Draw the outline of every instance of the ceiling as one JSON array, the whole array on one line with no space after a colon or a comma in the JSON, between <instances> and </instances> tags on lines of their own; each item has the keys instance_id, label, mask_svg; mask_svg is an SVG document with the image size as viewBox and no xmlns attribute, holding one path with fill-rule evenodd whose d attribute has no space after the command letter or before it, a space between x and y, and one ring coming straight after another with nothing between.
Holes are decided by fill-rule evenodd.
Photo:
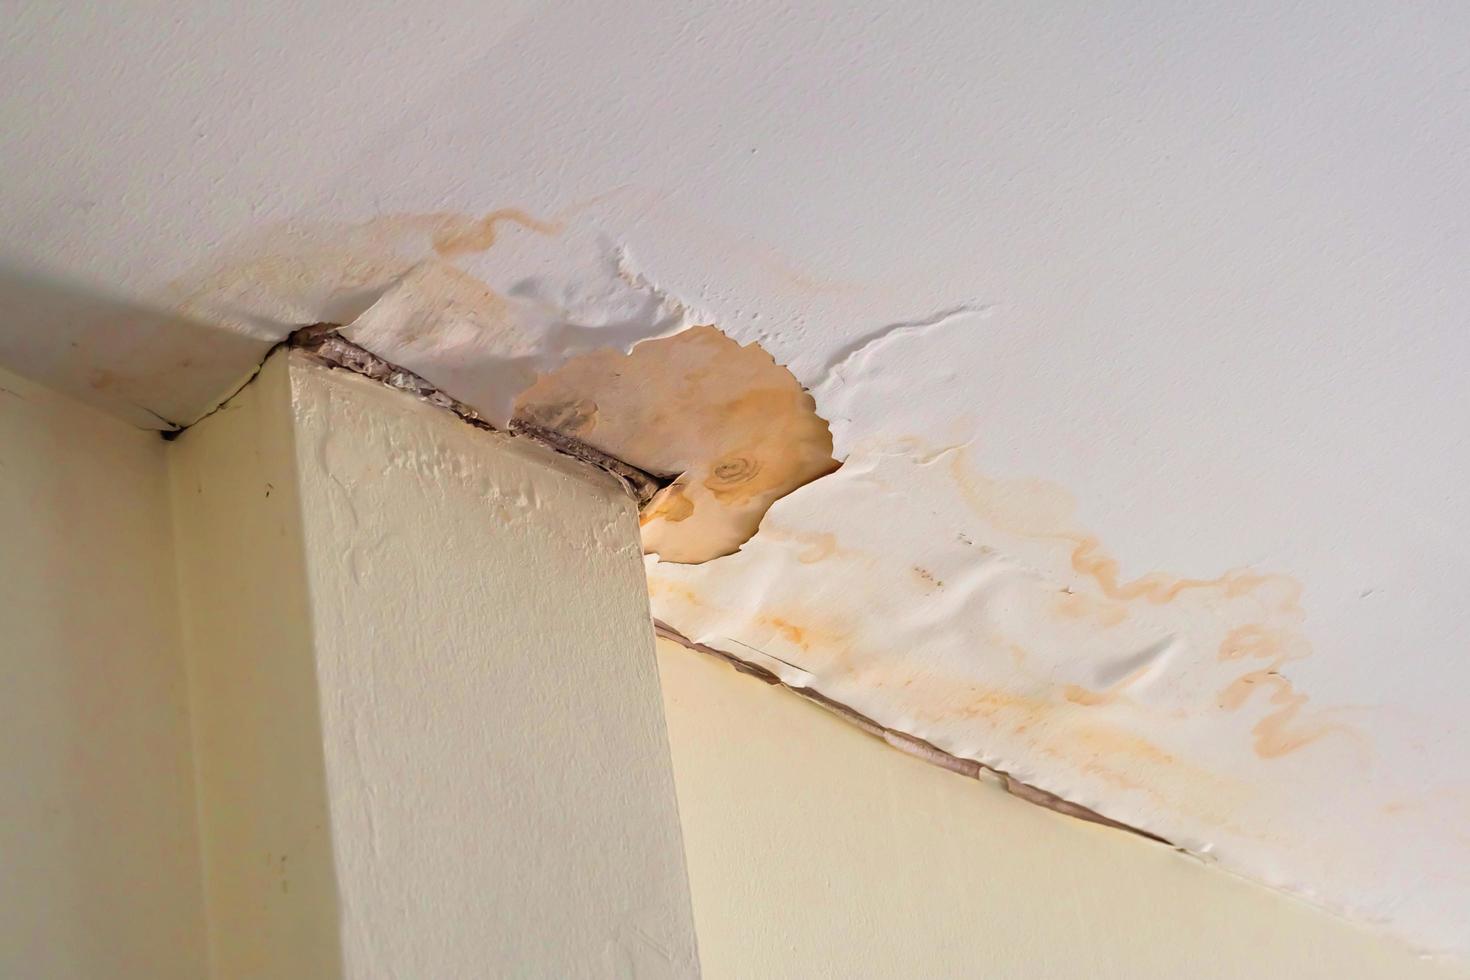
<instances>
[{"instance_id":1,"label":"ceiling","mask_svg":"<svg viewBox=\"0 0 1470 980\"><path fill-rule=\"evenodd\" d=\"M930 3L827 10L766 3L528 3L104 5L80 15L51 3L13 3L1 31L0 361L147 426L187 422L215 404L289 328L319 321L352 323L357 341L499 419L524 388L571 357L712 323L739 344L757 344L810 390L842 467L778 499L739 552L694 566L649 561L655 614L693 640L734 653L956 756L979 760L1244 874L1393 930L1424 949L1470 952L1470 627L1464 614L1470 461L1470 9L1461 4L1028 5Z\"/></svg>"}]
</instances>

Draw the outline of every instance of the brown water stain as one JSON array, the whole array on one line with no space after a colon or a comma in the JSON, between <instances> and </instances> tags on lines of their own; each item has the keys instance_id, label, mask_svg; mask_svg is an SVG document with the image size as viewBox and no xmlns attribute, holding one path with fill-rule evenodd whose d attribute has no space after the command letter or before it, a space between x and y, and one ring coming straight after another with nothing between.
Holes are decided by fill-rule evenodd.
<instances>
[{"instance_id":1,"label":"brown water stain","mask_svg":"<svg viewBox=\"0 0 1470 980\"><path fill-rule=\"evenodd\" d=\"M1271 660L1270 666L1230 679L1215 703L1220 710L1236 711L1252 700L1257 691L1269 690L1268 710L1253 727L1253 752L1262 759L1275 759L1298 750L1334 732L1355 734L1345 726L1306 717L1308 697L1278 672L1285 663L1311 655L1312 647L1301 628L1305 617L1301 584L1289 576L1240 568L1207 579L1155 571L1125 580L1118 560L1105 551L1099 537L1074 526L1075 503L1065 490L1038 480L996 480L973 471L962 448L951 463L951 478L974 513L987 523L1024 541L1057 544L1066 566L1091 586L1092 593L1083 592L1080 585L1065 591L1053 604L1057 616L1074 619L1093 617L1102 626L1117 626L1130 617L1150 618L1149 609L1188 602L1191 621L1200 630L1217 633L1216 662L1225 663L1246 659ZM1120 690L1092 691L1076 684L1063 688L1063 696L1075 704L1093 706L1116 701Z\"/></svg>"},{"instance_id":2,"label":"brown water stain","mask_svg":"<svg viewBox=\"0 0 1470 980\"><path fill-rule=\"evenodd\" d=\"M1144 793L1157 799L1162 805L1177 806L1177 801L1167 800L1160 794L1158 774L1168 770L1174 783L1195 781L1223 786L1216 776L1196 771L1173 754L1140 735L1115 724L1084 719L1078 707L1054 700L1045 686L1032 691L1012 690L938 672L909 670L901 679L892 676L890 683L904 691L905 705L924 726L945 724L956 719L984 719L988 725L1026 739L1029 745L1044 756L1115 787Z\"/></svg>"},{"instance_id":3,"label":"brown water stain","mask_svg":"<svg viewBox=\"0 0 1470 980\"><path fill-rule=\"evenodd\" d=\"M789 492L835 470L830 429L816 413L815 402L790 373L755 343L743 346L709 325L691 328L670 337L639 342L628 355L616 350L598 350L574 358L539 379L516 399L515 414L552 428L651 473L678 476L645 507L642 518L645 551L669 562L696 564L736 552L752 536L772 503Z\"/></svg>"},{"instance_id":4,"label":"brown water stain","mask_svg":"<svg viewBox=\"0 0 1470 980\"><path fill-rule=\"evenodd\" d=\"M820 650L829 657L840 656L851 648L853 640L851 631L828 621L831 618L816 618L799 613L777 612L760 615L755 622L756 626L774 631L782 640L808 654Z\"/></svg>"},{"instance_id":5,"label":"brown water stain","mask_svg":"<svg viewBox=\"0 0 1470 980\"><path fill-rule=\"evenodd\" d=\"M682 603L692 608L704 608L706 604L703 598L692 588L684 584L666 579L657 578L650 576L648 580L648 586L651 597L657 599L671 599Z\"/></svg>"},{"instance_id":6,"label":"brown water stain","mask_svg":"<svg viewBox=\"0 0 1470 980\"><path fill-rule=\"evenodd\" d=\"M496 243L498 225L506 222L543 235L559 234L565 227L563 222L538 219L520 208L501 208L476 219L450 214L439 215L439 227L434 230L432 237L433 250L443 258L487 251Z\"/></svg>"},{"instance_id":7,"label":"brown water stain","mask_svg":"<svg viewBox=\"0 0 1470 980\"><path fill-rule=\"evenodd\" d=\"M670 523L679 523L689 518L694 513L694 504L685 493L682 485L674 484L642 510L639 518L640 528L653 521L660 520Z\"/></svg>"},{"instance_id":8,"label":"brown water stain","mask_svg":"<svg viewBox=\"0 0 1470 980\"><path fill-rule=\"evenodd\" d=\"M1229 598L1247 594L1266 584L1285 580L1282 576L1262 575L1245 570L1231 570L1213 579L1183 578L1168 573L1152 572L1127 582L1120 581L1119 562L1101 551L1101 542L1094 536L1063 532L1057 532L1049 536L1072 543L1071 564L1074 570L1092 578L1106 597L1124 602L1139 599L1155 604L1168 604L1189 590L1214 590Z\"/></svg>"},{"instance_id":9,"label":"brown water stain","mask_svg":"<svg viewBox=\"0 0 1470 980\"><path fill-rule=\"evenodd\" d=\"M1232 711L1239 709L1259 691L1270 691L1268 703L1275 708L1259 720L1252 730L1255 737L1255 750L1262 758L1276 758L1297 750L1337 731L1348 732L1345 726L1331 722L1303 720L1299 717L1307 702L1307 696L1297 691L1291 681L1279 674L1279 662L1270 667L1249 672L1232 682L1220 695L1219 704L1222 709Z\"/></svg>"},{"instance_id":10,"label":"brown water stain","mask_svg":"<svg viewBox=\"0 0 1470 980\"><path fill-rule=\"evenodd\" d=\"M521 207L502 207L482 214L449 211L384 213L359 222L289 222L267 227L211 258L210 264L171 284L180 314L248 332L272 321L283 329L324 320L347 322L360 312L361 304L425 260L446 259L487 251L495 245L507 223L546 236L563 231L569 218L593 202L583 202L561 209L553 218L542 218Z\"/></svg>"},{"instance_id":11,"label":"brown water stain","mask_svg":"<svg viewBox=\"0 0 1470 980\"><path fill-rule=\"evenodd\" d=\"M1071 591L1064 591L1057 594L1053 602L1053 609L1058 616L1066 619L1087 620L1097 625L1108 628L1120 625L1129 618L1129 610L1126 604L1099 598Z\"/></svg>"},{"instance_id":12,"label":"brown water stain","mask_svg":"<svg viewBox=\"0 0 1470 980\"><path fill-rule=\"evenodd\" d=\"M815 564L832 558L852 554L848 550L841 547L835 534L828 532L798 531L763 524L759 533L762 538L784 543L790 543L800 546L795 555L798 562L805 564Z\"/></svg>"}]
</instances>

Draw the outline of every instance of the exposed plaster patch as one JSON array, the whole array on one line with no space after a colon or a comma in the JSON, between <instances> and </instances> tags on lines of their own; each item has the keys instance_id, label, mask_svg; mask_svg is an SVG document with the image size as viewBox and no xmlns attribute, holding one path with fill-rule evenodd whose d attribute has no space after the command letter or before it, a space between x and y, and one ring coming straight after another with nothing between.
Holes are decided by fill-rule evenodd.
<instances>
[{"instance_id":1,"label":"exposed plaster patch","mask_svg":"<svg viewBox=\"0 0 1470 980\"><path fill-rule=\"evenodd\" d=\"M295 331L286 344L328 367L343 369L404 392L450 412L474 427L492 431L497 429L471 407L442 392L417 375L391 364L342 337L335 325L324 324ZM554 451L592 465L611 474L641 506L647 503L659 489L660 483L649 474L577 440L527 424L518 424L513 420L509 430L511 434L528 439Z\"/></svg>"},{"instance_id":2,"label":"exposed plaster patch","mask_svg":"<svg viewBox=\"0 0 1470 980\"><path fill-rule=\"evenodd\" d=\"M668 338L644 341L627 354L608 349L583 355L542 377L516 399L515 416L579 440L649 472L675 477L644 509L641 519L645 551L667 561L696 564L733 553L754 534L770 505L785 494L837 469L829 427L816 413L815 402L790 373L756 344L742 346L711 326L697 326Z\"/></svg>"}]
</instances>

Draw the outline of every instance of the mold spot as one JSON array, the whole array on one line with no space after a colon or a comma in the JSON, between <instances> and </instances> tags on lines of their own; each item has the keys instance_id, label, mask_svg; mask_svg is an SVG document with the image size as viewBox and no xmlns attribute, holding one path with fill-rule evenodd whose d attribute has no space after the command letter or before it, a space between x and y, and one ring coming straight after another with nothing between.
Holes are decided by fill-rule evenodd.
<instances>
[{"instance_id":1,"label":"mold spot","mask_svg":"<svg viewBox=\"0 0 1470 980\"><path fill-rule=\"evenodd\" d=\"M641 341L627 354L608 348L577 357L539 379L516 399L514 416L573 437L646 472L676 477L644 507L641 517L645 552L670 562L696 564L734 553L754 534L772 502L837 468L830 428L817 414L814 400L789 371L756 344L740 345L713 326L697 326L669 337Z\"/></svg>"}]
</instances>

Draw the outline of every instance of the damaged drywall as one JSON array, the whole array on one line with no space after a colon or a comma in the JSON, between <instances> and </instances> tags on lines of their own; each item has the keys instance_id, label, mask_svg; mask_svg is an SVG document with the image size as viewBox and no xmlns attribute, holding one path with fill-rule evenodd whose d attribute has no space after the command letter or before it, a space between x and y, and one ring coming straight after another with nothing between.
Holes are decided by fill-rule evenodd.
<instances>
[{"instance_id":1,"label":"damaged drywall","mask_svg":"<svg viewBox=\"0 0 1470 980\"><path fill-rule=\"evenodd\" d=\"M921 739L883 726L866 716L807 687L791 686L767 669L725 651L694 642L666 624L655 619L655 633L693 651L705 654L725 662L738 671L754 677L769 685L778 686L826 710L869 735L876 737L895 749L960 775L976 779L989 778L1013 795L1067 816L1129 832L1166 845L1162 838L1112 820L1096 812L1016 779L1010 774L973 760L956 757Z\"/></svg>"},{"instance_id":2,"label":"damaged drywall","mask_svg":"<svg viewBox=\"0 0 1470 980\"><path fill-rule=\"evenodd\" d=\"M628 353L600 351L582 355L543 377L517 397L514 414L598 448L646 471L670 475L669 484L643 509L640 520L645 552L670 562L699 563L734 553L755 533L763 516L775 500L837 468L829 427L816 413L813 397L757 344L740 345L714 327L702 324L667 338L642 341Z\"/></svg>"},{"instance_id":3,"label":"damaged drywall","mask_svg":"<svg viewBox=\"0 0 1470 980\"><path fill-rule=\"evenodd\" d=\"M755 444L792 457L808 451L813 479L837 467L830 457L830 433L811 411L811 397L763 352L739 347L710 327L697 327L667 340L647 342L657 350L635 369L626 368L624 357L588 355L543 379L517 399L517 415L510 421L510 432L609 472L643 509L644 553L657 555L659 538L648 540L648 527L668 513L667 493L719 467L692 467L688 462L673 462L659 468L684 470L678 479L661 481L585 440L595 432L601 445L648 458L678 460L711 455L707 423L730 445ZM763 667L724 651L693 642L669 625L655 620L655 632L692 650L711 655L770 684L782 686L905 753L971 778L990 777L1011 794L1062 814L1163 841L1153 834L1128 826L974 760L956 757L923 740L884 726L813 689L791 686ZM421 377L389 363L343 337L339 325L321 324L297 330L282 344L324 366L345 370L435 405L474 427L495 430L475 409L438 390ZM695 564L731 553L754 533L769 503L753 513L738 514L737 540L719 555L699 551L709 536L689 541L674 539L679 557L659 556L661 560ZM771 419L771 407L788 405L822 455L759 436L760 422ZM778 412L769 431L785 435L793 425ZM686 338L706 355L690 358L679 343ZM764 457L754 452L750 470L759 473ZM792 489L768 480L765 486L781 489L770 501ZM746 415L741 406L753 404L767 411ZM748 355L745 372L732 356ZM603 405L612 424L600 427ZM693 388L710 400L695 404ZM725 502L715 494L714 506Z\"/></svg>"},{"instance_id":4,"label":"damaged drywall","mask_svg":"<svg viewBox=\"0 0 1470 980\"><path fill-rule=\"evenodd\" d=\"M339 325L320 324L293 332L284 345L329 368L342 369L411 395L449 412L471 426L491 431L496 430L475 409L437 389L423 378L390 363L342 337ZM511 434L528 439L560 454L570 456L607 472L644 508L664 485L656 477L594 447L553 430L512 418L508 429Z\"/></svg>"},{"instance_id":5,"label":"damaged drywall","mask_svg":"<svg viewBox=\"0 0 1470 980\"><path fill-rule=\"evenodd\" d=\"M1046 471L995 472L993 432L1007 429L1017 378L986 372L986 356L1003 354L1008 313L992 302L969 300L863 327L821 357L798 356L790 369L764 349L783 335L738 316L726 332L707 325L714 317L633 261L630 248L575 220L506 217L503 209L453 227L477 231L440 255L428 227L413 226L427 253L360 300L357 315L331 335L386 380L481 424L513 430L615 472L641 504L654 615L694 647L714 651L872 728L886 742L958 771L994 773L1006 787L1042 805L1165 840L1259 880L1367 918L1377 914L1342 898L1372 886L1367 868L1335 857L1362 845L1358 830L1389 834L1403 811L1373 811L1348 829L1325 823L1323 813L1355 807L1340 771L1373 772L1376 750L1360 710L1316 697L1299 672L1313 660L1305 585L1289 568L1258 565L1137 572L1081 514L1084 505ZM718 494L723 478L775 477L748 496ZM1296 869L1331 865L1309 892Z\"/></svg>"},{"instance_id":6,"label":"damaged drywall","mask_svg":"<svg viewBox=\"0 0 1470 980\"><path fill-rule=\"evenodd\" d=\"M1413 17L1316 6L1088 5L1059 18L1029 5L942 5L852 17L760 1L736 5L466 6L409 22L309 11L223 4L169 24L124 4L102 23L28 5L7 23L9 189L0 275L0 360L154 428L191 421L246 376L269 346L303 323L341 322L348 338L503 427L519 394L583 354L620 352L709 323L742 348L754 343L809 391L841 467L775 500L739 551L695 566L648 560L656 615L695 641L732 652L898 731L1219 859L1222 865L1390 927L1426 947L1470 950L1470 727L1464 711L1464 473L1470 472L1470 292L1467 288L1463 10ZM298 39L325 35L372 68L353 73Z\"/></svg>"},{"instance_id":7,"label":"damaged drywall","mask_svg":"<svg viewBox=\"0 0 1470 980\"><path fill-rule=\"evenodd\" d=\"M537 381L518 397L506 430L608 471L638 500L644 551L665 561L696 564L733 553L756 532L765 513L776 499L836 469L828 425L815 414L812 396L755 344L743 347L709 326L698 326L668 338L641 342L630 354L608 351L583 355ZM326 324L295 331L287 342L325 364L349 370L438 405L473 425L494 428L478 410L347 339L339 325Z\"/></svg>"}]
</instances>

